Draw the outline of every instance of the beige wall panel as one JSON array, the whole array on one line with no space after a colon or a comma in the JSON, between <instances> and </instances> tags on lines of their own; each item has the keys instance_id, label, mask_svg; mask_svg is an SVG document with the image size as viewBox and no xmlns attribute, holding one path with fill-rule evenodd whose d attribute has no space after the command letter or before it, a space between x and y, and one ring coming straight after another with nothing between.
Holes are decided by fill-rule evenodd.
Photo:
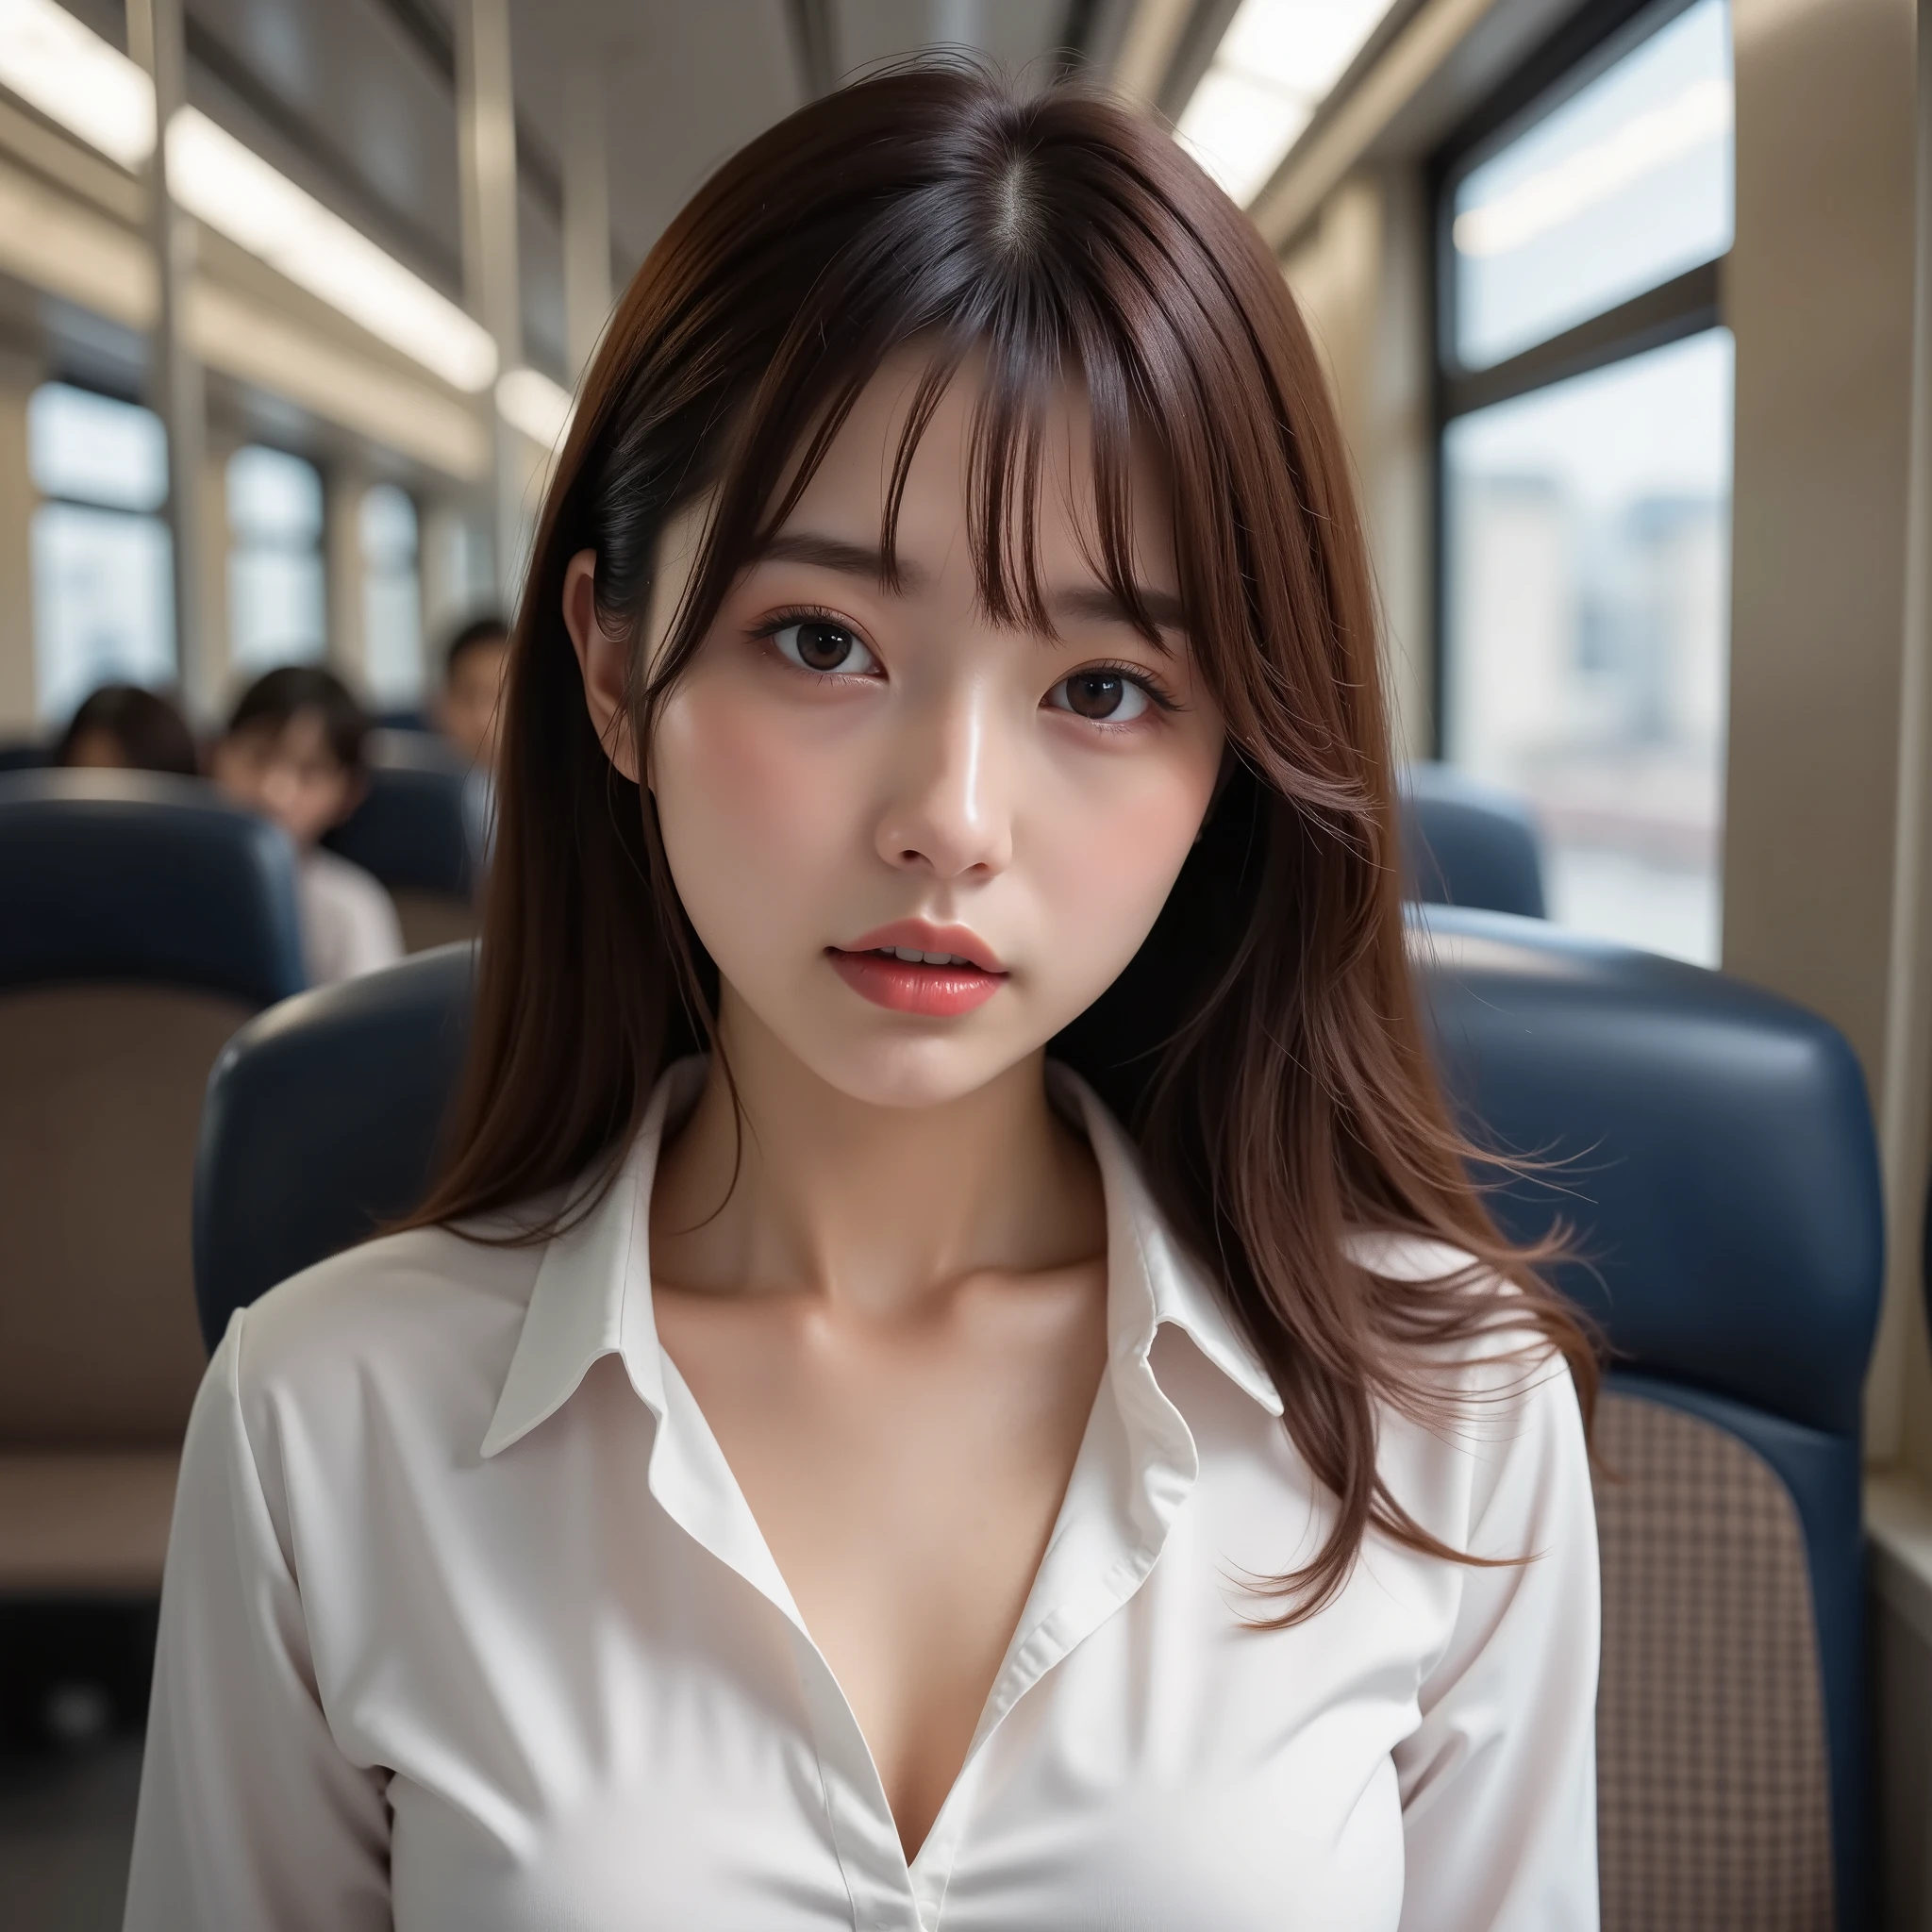
<instances>
[{"instance_id":1,"label":"beige wall panel","mask_svg":"<svg viewBox=\"0 0 1932 1932\"><path fill-rule=\"evenodd\" d=\"M328 475L325 526L327 653L329 664L367 699L367 641L364 616L364 574L359 521L361 504L369 487L363 476L339 467Z\"/></svg>"},{"instance_id":2,"label":"beige wall panel","mask_svg":"<svg viewBox=\"0 0 1932 1932\"><path fill-rule=\"evenodd\" d=\"M10 738L33 735L38 730L30 537L32 517L38 500L29 471L26 405L42 372L26 358L9 355L0 358L0 736Z\"/></svg>"},{"instance_id":3,"label":"beige wall panel","mask_svg":"<svg viewBox=\"0 0 1932 1932\"><path fill-rule=\"evenodd\" d=\"M202 469L202 501L198 530L201 554L200 608L205 635L202 661L208 695L218 716L196 718L197 724L211 724L225 717L226 708L236 696L230 668L232 641L228 583L229 536L225 469L237 444L211 435L204 451Z\"/></svg>"},{"instance_id":4,"label":"beige wall panel","mask_svg":"<svg viewBox=\"0 0 1932 1932\"><path fill-rule=\"evenodd\" d=\"M1384 658L1399 757L1428 757L1433 740L1432 476L1424 198L1414 168L1391 166L1357 174L1328 201L1308 235L1284 262L1284 272L1321 352L1352 459L1371 545L1383 626Z\"/></svg>"},{"instance_id":5,"label":"beige wall panel","mask_svg":"<svg viewBox=\"0 0 1932 1932\"><path fill-rule=\"evenodd\" d=\"M1911 344L1914 23L1911 0L1734 0L1737 84L1737 239L1724 279L1725 316L1737 335L1737 385L1731 722L1724 856L1724 966L1824 1012L1849 1035L1875 1088L1883 1049L1904 583Z\"/></svg>"},{"instance_id":6,"label":"beige wall panel","mask_svg":"<svg viewBox=\"0 0 1932 1932\"><path fill-rule=\"evenodd\" d=\"M1886 1307L1866 1393L1867 1451L1876 1459L1901 1458L1924 1479L1932 1482L1932 1357L1928 1357L1924 1291L1922 1225L1928 1166L1932 1166L1932 0L1919 0L1916 314L1905 624L1903 635L1886 1060L1880 1096L1880 1133L1887 1186L1889 1266Z\"/></svg>"}]
</instances>

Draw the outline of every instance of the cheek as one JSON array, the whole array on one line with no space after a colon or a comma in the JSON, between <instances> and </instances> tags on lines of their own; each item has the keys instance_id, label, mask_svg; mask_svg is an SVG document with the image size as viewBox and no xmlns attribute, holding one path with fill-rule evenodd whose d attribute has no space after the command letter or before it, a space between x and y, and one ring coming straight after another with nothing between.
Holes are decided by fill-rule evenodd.
<instances>
[{"instance_id":1,"label":"cheek","mask_svg":"<svg viewBox=\"0 0 1932 1932\"><path fill-rule=\"evenodd\" d=\"M1035 836L1037 883L1047 917L1056 930L1055 952L1096 980L1093 996L1126 964L1154 924L1192 845L1212 793L1214 768L1196 769L1199 760L1180 759L1123 772L1106 784L1058 787L1056 808L1044 816Z\"/></svg>"},{"instance_id":2,"label":"cheek","mask_svg":"<svg viewBox=\"0 0 1932 1932\"><path fill-rule=\"evenodd\" d=\"M302 808L310 820L326 828L347 815L352 787L344 779L329 778L311 782L305 794Z\"/></svg>"},{"instance_id":3,"label":"cheek","mask_svg":"<svg viewBox=\"0 0 1932 1932\"><path fill-rule=\"evenodd\" d=\"M739 977L728 958L734 937L771 944L779 919L823 916L827 873L852 847L856 788L851 759L837 757L832 746L732 685L693 679L675 693L660 717L650 763L659 824L675 883L699 934L729 977Z\"/></svg>"}]
</instances>

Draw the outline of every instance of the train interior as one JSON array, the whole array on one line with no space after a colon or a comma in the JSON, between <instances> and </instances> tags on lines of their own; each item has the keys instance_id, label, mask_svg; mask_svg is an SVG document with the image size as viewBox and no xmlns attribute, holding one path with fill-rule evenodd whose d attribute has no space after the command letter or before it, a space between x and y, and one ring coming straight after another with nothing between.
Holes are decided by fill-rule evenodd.
<instances>
[{"instance_id":1,"label":"train interior","mask_svg":"<svg viewBox=\"0 0 1932 1932\"><path fill-rule=\"evenodd\" d=\"M459 1058L489 832L494 684L544 481L615 299L691 191L743 142L847 77L926 51L971 55L1027 82L1078 75L1158 116L1254 220L1308 322L1341 421L1371 537L1397 734L1412 951L1451 1096L1486 1136L1557 1164L1495 1194L1508 1232L1578 1226L1591 1264L1563 1277L1606 1338L1598 1826L1607 1927L1932 1927L1932 1363L1926 1320L1932 1131L1932 10L1905 0L0 0L0 1919L35 1932L92 1932L120 1924L176 1455L207 1349L233 1309L420 1198ZM330 961L312 945L274 785L301 788L320 866L377 882L355 944ZM330 738L250 766L250 704L325 672L357 719L353 759Z\"/></svg>"}]
</instances>

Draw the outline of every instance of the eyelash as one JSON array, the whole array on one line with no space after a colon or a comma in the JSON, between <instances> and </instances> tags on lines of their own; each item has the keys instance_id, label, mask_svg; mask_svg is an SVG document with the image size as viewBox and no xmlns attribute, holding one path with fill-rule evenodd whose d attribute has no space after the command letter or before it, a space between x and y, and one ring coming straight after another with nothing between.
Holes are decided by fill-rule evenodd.
<instances>
[{"instance_id":1,"label":"eyelash","mask_svg":"<svg viewBox=\"0 0 1932 1932\"><path fill-rule=\"evenodd\" d=\"M1162 713L1172 714L1181 709L1180 704L1153 674L1142 667L1119 661L1103 661L1080 666L1067 677L1094 675L1118 677L1141 690L1154 707ZM1108 728L1108 720L1085 721ZM1128 728L1124 725L1112 725L1116 729Z\"/></svg>"},{"instance_id":2,"label":"eyelash","mask_svg":"<svg viewBox=\"0 0 1932 1932\"><path fill-rule=\"evenodd\" d=\"M756 640L769 640L788 627L804 623L819 623L850 632L873 651L857 624L824 606L793 606L774 611L760 621L749 634ZM1081 666L1067 676L1091 675L1116 676L1141 690L1158 712L1173 715L1182 708L1161 682L1144 668L1121 661L1108 660ZM1098 729L1124 730L1131 724L1113 724L1105 720L1085 720ZM830 682L854 673L808 673L805 674Z\"/></svg>"},{"instance_id":3,"label":"eyelash","mask_svg":"<svg viewBox=\"0 0 1932 1932\"><path fill-rule=\"evenodd\" d=\"M802 624L820 624L852 633L875 658L877 655L859 625L828 608L816 606L787 607L770 614L759 622L749 634L754 641L769 641L787 628ZM816 672L807 668L801 674L827 683L862 675L839 671ZM802 667L789 665L790 669L798 670Z\"/></svg>"}]
</instances>

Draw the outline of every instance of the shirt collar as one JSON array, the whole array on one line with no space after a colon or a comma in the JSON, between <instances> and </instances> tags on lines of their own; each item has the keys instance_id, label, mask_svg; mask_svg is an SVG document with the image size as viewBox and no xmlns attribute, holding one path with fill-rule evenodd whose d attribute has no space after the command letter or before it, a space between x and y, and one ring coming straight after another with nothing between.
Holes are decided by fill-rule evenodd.
<instances>
[{"instance_id":1,"label":"shirt collar","mask_svg":"<svg viewBox=\"0 0 1932 1932\"><path fill-rule=\"evenodd\" d=\"M616 1354L640 1399L662 1421L667 1404L664 1366L652 1307L648 1230L650 1192L666 1127L693 1103L704 1082L706 1062L694 1057L669 1067L654 1091L642 1126L602 1199L546 1245L518 1343L480 1453L491 1457L538 1427L567 1402L595 1360ZM1204 1357L1270 1414L1281 1415L1281 1398L1208 1275L1174 1236L1146 1188L1130 1140L1090 1087L1070 1070L1050 1064L1049 1082L1058 1105L1083 1127L1099 1167L1107 1211L1109 1354L1145 1360L1159 1326L1171 1324L1185 1332Z\"/></svg>"}]
</instances>

